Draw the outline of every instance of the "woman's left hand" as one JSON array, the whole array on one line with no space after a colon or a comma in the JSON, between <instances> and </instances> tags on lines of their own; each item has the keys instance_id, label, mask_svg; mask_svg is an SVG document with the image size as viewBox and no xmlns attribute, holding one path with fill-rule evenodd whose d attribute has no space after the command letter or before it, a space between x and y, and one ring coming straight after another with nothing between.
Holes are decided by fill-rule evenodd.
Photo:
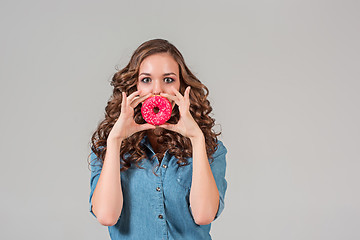
<instances>
[{"instance_id":1,"label":"woman's left hand","mask_svg":"<svg viewBox=\"0 0 360 240\"><path fill-rule=\"evenodd\" d=\"M190 104L189 94L191 86L188 86L185 91L182 97L181 93L174 88L173 89L175 96L164 93L160 93L160 95L172 100L179 106L180 118L177 124L172 124L166 123L158 126L166 129L177 132L186 137L192 139L203 135L201 130L197 123L192 116L189 110Z\"/></svg>"}]
</instances>

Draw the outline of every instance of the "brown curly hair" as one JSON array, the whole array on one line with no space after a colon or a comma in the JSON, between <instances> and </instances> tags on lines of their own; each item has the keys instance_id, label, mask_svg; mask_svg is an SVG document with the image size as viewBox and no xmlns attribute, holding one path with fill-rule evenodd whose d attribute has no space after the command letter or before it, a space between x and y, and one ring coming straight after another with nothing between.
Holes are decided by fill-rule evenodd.
<instances>
[{"instance_id":1,"label":"brown curly hair","mask_svg":"<svg viewBox=\"0 0 360 240\"><path fill-rule=\"evenodd\" d=\"M209 116L212 110L210 103L207 99L209 92L208 88L192 73L186 65L183 56L175 46L166 40L162 39L152 39L141 44L134 52L127 66L115 73L110 84L113 88L113 94L110 98L105 109L105 119L99 123L97 130L92 134L90 148L103 163L105 158L107 139L110 132L121 112L122 92L124 91L128 96L137 90L137 84L140 65L145 58L151 55L159 53L167 53L171 55L178 64L180 77L180 88L179 92L183 95L187 86L191 86L190 96L190 105L189 109L192 116L197 123L204 134L208 158L213 161L212 155L218 148L217 137L221 132L215 133L212 129L215 124L215 120ZM161 133L158 137L158 143L166 146L168 153L176 157L180 166L189 164L186 159L192 157L192 147L190 139L176 132L161 128ZM135 133L131 136L123 140L120 149L121 171L125 171L133 164L140 168L139 164L141 160L146 158L145 149L140 143L146 134L146 130ZM141 124L145 123L141 113L141 106L140 104L134 108L134 119L136 123ZM170 118L167 122L172 124L176 124L180 117L178 106L175 105ZM164 152L153 155L158 157L163 155Z\"/></svg>"}]
</instances>

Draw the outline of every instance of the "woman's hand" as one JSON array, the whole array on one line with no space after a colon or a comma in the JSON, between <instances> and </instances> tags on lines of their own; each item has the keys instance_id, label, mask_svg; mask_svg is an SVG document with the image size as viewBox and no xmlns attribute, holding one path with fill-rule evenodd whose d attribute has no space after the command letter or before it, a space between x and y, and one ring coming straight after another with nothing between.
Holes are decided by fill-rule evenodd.
<instances>
[{"instance_id":1,"label":"woman's hand","mask_svg":"<svg viewBox=\"0 0 360 240\"><path fill-rule=\"evenodd\" d=\"M179 106L180 118L177 124L172 124L166 123L158 126L172 131L180 133L182 135L191 139L201 136L204 136L200 128L192 116L189 110L190 104L189 94L191 87L189 86L185 89L184 96L180 95L182 94L174 88L173 89L175 96L164 93L160 93L160 95L172 100Z\"/></svg>"},{"instance_id":2,"label":"woman's hand","mask_svg":"<svg viewBox=\"0 0 360 240\"><path fill-rule=\"evenodd\" d=\"M127 97L125 92L122 92L122 96L121 111L120 115L112 129L109 134L108 139L110 138L121 139L125 139L137 132L149 129L155 129L155 126L147 123L143 124L137 124L134 120L134 108L141 102L148 98L152 94L150 93L141 97L139 89L138 91L134 92Z\"/></svg>"}]
</instances>

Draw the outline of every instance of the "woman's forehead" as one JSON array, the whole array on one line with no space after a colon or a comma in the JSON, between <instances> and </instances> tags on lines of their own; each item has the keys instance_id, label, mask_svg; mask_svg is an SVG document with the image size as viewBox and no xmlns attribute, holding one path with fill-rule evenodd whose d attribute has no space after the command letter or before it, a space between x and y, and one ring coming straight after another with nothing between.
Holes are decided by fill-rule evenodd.
<instances>
[{"instance_id":1,"label":"woman's forehead","mask_svg":"<svg viewBox=\"0 0 360 240\"><path fill-rule=\"evenodd\" d=\"M166 53L163 53L159 54L154 54L149 56L144 59L140 65L140 74L144 72L145 73L149 73L149 74L158 72L165 73L175 73L177 76L178 68L178 64L170 54Z\"/></svg>"}]
</instances>

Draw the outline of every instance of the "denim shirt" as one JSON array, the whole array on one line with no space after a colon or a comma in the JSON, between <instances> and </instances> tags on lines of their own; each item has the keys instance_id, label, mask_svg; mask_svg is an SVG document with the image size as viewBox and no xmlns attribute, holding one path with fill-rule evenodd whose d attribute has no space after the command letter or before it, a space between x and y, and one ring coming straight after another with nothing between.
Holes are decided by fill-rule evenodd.
<instances>
[{"instance_id":1,"label":"denim shirt","mask_svg":"<svg viewBox=\"0 0 360 240\"><path fill-rule=\"evenodd\" d=\"M190 164L179 167L177 163L177 159L166 151L159 167L159 161L156 157L151 161L151 157L155 155L154 151L146 135L141 142L146 148L146 152L147 158L142 161L140 165L146 169L140 169L133 165L127 170L121 173L121 183L123 194L123 206L121 214L116 224L112 226L107 226L111 239L151 240L176 239L211 239L210 233L211 223L207 225L197 225L194 220L191 209L189 199L192 177L192 158L187 159ZM227 149L219 139L218 142L218 147L215 153L213 154L214 160L210 165L220 195L218 210L214 220L218 218L224 208L224 199L227 186L227 182L225 178ZM96 218L92 210L92 196L100 176L102 165L93 152L91 152L91 163L90 196L89 200L91 213ZM154 176L153 171L158 175Z\"/></svg>"}]
</instances>

